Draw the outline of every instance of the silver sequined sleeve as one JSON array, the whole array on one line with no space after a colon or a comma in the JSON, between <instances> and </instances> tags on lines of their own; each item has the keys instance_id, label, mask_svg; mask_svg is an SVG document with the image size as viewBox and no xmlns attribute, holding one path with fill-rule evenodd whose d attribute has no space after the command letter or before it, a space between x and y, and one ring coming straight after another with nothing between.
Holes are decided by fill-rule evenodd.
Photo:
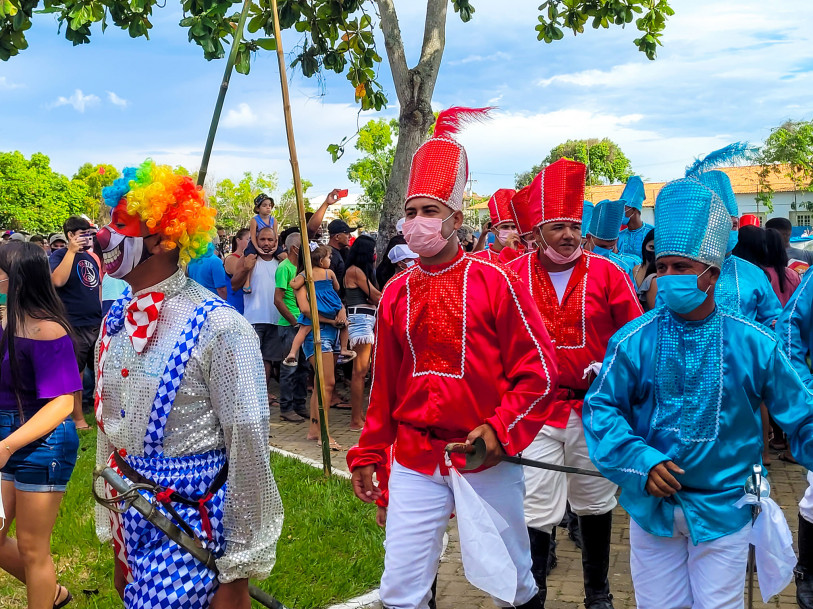
<instances>
[{"instance_id":1,"label":"silver sequined sleeve","mask_svg":"<svg viewBox=\"0 0 813 609\"><path fill-rule=\"evenodd\" d=\"M99 541L103 543L110 542L112 538L111 535L110 512L99 503L95 503L95 523L96 533ZM97 438L96 465L107 465L108 460L113 451L113 448L106 435L98 428ZM97 484L96 491L103 495L103 483L100 478L96 483Z\"/></svg>"},{"instance_id":2,"label":"silver sequined sleeve","mask_svg":"<svg viewBox=\"0 0 813 609\"><path fill-rule=\"evenodd\" d=\"M257 337L251 326L240 315L228 315L228 326L218 330L208 346L211 350L207 382L212 407L222 427L229 464L228 484L224 511L225 553L217 562L220 581L225 583L238 579L251 577L266 578L274 565L276 544L283 524L283 506L269 465L269 405L262 358ZM214 311L210 317L221 318L220 311ZM210 320L219 326L222 319Z\"/></svg>"}]
</instances>

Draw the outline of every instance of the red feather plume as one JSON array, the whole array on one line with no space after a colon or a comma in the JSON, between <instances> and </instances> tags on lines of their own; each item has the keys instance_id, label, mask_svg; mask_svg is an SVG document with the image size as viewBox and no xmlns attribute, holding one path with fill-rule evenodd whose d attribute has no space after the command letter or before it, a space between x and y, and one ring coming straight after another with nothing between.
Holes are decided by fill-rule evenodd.
<instances>
[{"instance_id":1,"label":"red feather plume","mask_svg":"<svg viewBox=\"0 0 813 609\"><path fill-rule=\"evenodd\" d=\"M451 107L440 112L437 118L432 138L447 137L451 137L458 133L464 125L476 122L482 122L490 117L488 115L495 107L476 108L456 107Z\"/></svg>"}]
</instances>

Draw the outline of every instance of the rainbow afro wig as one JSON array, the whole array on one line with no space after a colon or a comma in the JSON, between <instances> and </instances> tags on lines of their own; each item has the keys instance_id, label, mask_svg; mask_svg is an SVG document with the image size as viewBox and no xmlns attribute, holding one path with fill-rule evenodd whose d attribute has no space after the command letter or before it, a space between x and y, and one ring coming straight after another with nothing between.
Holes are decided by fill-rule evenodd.
<instances>
[{"instance_id":1,"label":"rainbow afro wig","mask_svg":"<svg viewBox=\"0 0 813 609\"><path fill-rule=\"evenodd\" d=\"M122 176L114 181L112 185L103 189L102 194L106 204L113 209L120 204L125 205L128 214L138 217L146 223L151 233L159 233L164 236L167 249L179 248L181 262L188 263L190 259L202 257L207 251L215 235L215 222L216 210L206 205L203 192L190 177L177 174L169 165L157 165L150 158L137 167L128 167L123 170Z\"/></svg>"}]
</instances>

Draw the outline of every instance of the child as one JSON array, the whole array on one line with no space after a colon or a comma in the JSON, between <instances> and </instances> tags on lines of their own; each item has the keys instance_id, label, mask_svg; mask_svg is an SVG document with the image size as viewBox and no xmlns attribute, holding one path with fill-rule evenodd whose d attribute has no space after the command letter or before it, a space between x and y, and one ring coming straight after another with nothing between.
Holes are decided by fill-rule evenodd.
<instances>
[{"instance_id":1,"label":"child","mask_svg":"<svg viewBox=\"0 0 813 609\"><path fill-rule=\"evenodd\" d=\"M348 335L347 322L335 322L336 316L345 309L339 297L339 284L334 272L330 270L331 256L331 247L322 245L315 248L311 253L311 258L314 277L314 284L321 325L328 324L340 329L341 363L345 363L355 358L356 352L344 348L348 341ZM297 366L297 355L306 338L312 330L312 320L301 312L298 319L299 329L288 355L282 363L287 366ZM305 277L303 271L290 282L290 286L296 291L305 288Z\"/></svg>"},{"instance_id":2,"label":"child","mask_svg":"<svg viewBox=\"0 0 813 609\"><path fill-rule=\"evenodd\" d=\"M277 234L276 221L271 215L273 209L275 204L273 199L264 193L260 193L254 200L254 208L255 217L251 219L249 227L250 233L250 242L246 248L245 255L256 254L260 251L257 240L257 236L262 229L267 227L272 229ZM251 294L251 272L249 272L242 290L247 294Z\"/></svg>"}]
</instances>

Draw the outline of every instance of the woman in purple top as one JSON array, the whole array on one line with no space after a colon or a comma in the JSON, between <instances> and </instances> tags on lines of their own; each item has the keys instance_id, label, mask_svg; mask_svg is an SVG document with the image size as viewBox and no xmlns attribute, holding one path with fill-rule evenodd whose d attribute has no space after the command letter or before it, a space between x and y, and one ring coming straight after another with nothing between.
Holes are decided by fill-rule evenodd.
<instances>
[{"instance_id":1,"label":"woman in purple top","mask_svg":"<svg viewBox=\"0 0 813 609\"><path fill-rule=\"evenodd\" d=\"M0 498L5 516L0 533L0 567L26 584L29 609L45 609L64 607L71 599L70 591L57 583L50 551L50 539L61 499L76 462L79 438L72 417L73 393L82 387L63 306L51 283L49 266L43 250L34 244L16 241L0 247L0 302L7 300L6 323L0 335ZM16 518L16 539L8 536L9 528Z\"/></svg>"}]
</instances>

